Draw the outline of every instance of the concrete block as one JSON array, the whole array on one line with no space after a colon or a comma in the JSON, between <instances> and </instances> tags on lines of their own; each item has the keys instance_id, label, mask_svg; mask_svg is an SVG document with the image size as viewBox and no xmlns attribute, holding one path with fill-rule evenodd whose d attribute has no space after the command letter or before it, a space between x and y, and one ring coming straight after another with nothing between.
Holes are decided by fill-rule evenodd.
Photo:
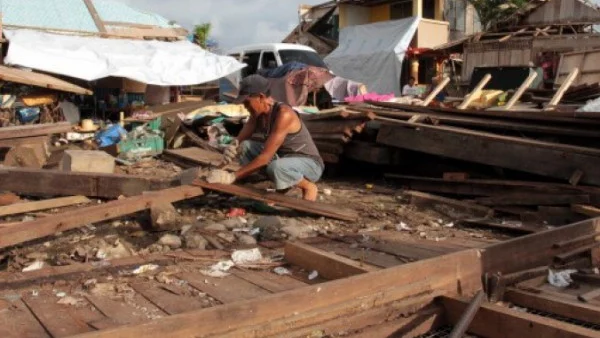
<instances>
[{"instance_id":1,"label":"concrete block","mask_svg":"<svg viewBox=\"0 0 600 338\"><path fill-rule=\"evenodd\" d=\"M66 150L61 163L61 168L63 171L76 172L105 173L114 173L115 161L112 156L102 151L72 150Z\"/></svg>"}]
</instances>

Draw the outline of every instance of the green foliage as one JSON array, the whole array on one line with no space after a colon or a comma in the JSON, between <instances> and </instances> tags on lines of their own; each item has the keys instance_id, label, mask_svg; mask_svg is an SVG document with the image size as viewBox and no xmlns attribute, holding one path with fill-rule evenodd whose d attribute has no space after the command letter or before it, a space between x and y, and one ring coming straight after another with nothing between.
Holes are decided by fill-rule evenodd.
<instances>
[{"instance_id":1,"label":"green foliage","mask_svg":"<svg viewBox=\"0 0 600 338\"><path fill-rule=\"evenodd\" d=\"M210 23L202 23L204 24L196 25L194 28L194 42L200 46L204 49L208 48L207 47L207 41L210 34L211 30L212 27Z\"/></svg>"},{"instance_id":2,"label":"green foliage","mask_svg":"<svg viewBox=\"0 0 600 338\"><path fill-rule=\"evenodd\" d=\"M483 30L490 30L498 23L508 20L517 12L528 4L529 0L467 0L476 10L480 20Z\"/></svg>"}]
</instances>

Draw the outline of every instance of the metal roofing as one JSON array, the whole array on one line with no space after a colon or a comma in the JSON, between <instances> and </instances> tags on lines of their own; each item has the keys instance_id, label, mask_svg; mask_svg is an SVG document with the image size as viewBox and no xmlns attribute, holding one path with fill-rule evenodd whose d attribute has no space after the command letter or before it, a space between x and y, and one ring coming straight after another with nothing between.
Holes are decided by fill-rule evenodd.
<instances>
[{"instance_id":1,"label":"metal roofing","mask_svg":"<svg viewBox=\"0 0 600 338\"><path fill-rule=\"evenodd\" d=\"M91 32L99 32L83 0L0 0L4 25L9 25L80 31ZM178 28L179 26L169 24L169 20L156 14L138 10L118 1L106 0L92 0L100 17L104 21L113 21L156 26L168 28Z\"/></svg>"}]
</instances>

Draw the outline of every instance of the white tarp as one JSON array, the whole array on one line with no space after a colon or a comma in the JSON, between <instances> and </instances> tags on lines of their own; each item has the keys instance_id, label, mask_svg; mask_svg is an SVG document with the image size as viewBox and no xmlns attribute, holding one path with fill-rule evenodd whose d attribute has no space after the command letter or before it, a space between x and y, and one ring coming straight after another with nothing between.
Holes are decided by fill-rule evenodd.
<instances>
[{"instance_id":1,"label":"white tarp","mask_svg":"<svg viewBox=\"0 0 600 338\"><path fill-rule=\"evenodd\" d=\"M375 92L381 94L395 93L397 95L401 95L400 80L403 60L410 43L416 32L420 19L415 17L405 19L364 25L351 26L341 30L339 47L324 59L326 64L336 75L365 84L370 92Z\"/></svg>"},{"instance_id":2,"label":"white tarp","mask_svg":"<svg viewBox=\"0 0 600 338\"><path fill-rule=\"evenodd\" d=\"M169 42L137 40L109 39L94 37L71 36L39 32L30 30L5 30L4 33L10 42L7 56L4 61L8 64L16 65L90 81L112 76L126 78L148 84L164 86L177 86L201 84L219 79L243 68L244 64L231 57L213 54L188 41Z\"/></svg>"}]
</instances>

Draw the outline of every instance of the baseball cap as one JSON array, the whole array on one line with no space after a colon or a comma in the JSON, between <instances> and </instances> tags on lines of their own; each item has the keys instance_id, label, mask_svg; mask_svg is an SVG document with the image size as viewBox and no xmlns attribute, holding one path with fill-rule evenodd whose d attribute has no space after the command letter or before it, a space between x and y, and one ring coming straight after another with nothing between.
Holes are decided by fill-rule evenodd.
<instances>
[{"instance_id":1,"label":"baseball cap","mask_svg":"<svg viewBox=\"0 0 600 338\"><path fill-rule=\"evenodd\" d=\"M259 75L251 75L241 80L240 87L238 96L235 101L239 103L243 102L248 96L260 94L268 94L270 89L270 82L265 78Z\"/></svg>"}]
</instances>

